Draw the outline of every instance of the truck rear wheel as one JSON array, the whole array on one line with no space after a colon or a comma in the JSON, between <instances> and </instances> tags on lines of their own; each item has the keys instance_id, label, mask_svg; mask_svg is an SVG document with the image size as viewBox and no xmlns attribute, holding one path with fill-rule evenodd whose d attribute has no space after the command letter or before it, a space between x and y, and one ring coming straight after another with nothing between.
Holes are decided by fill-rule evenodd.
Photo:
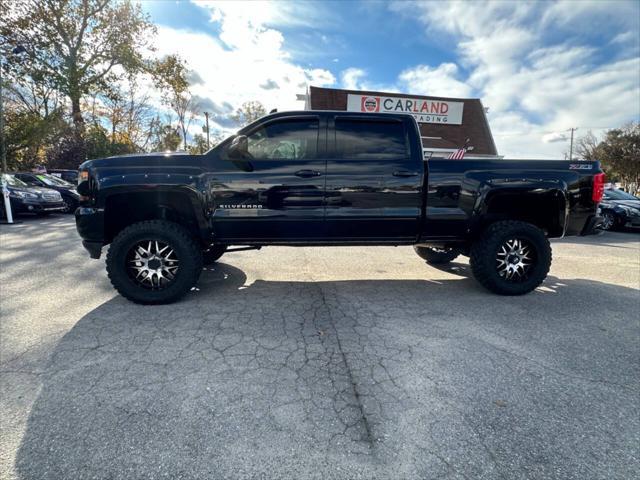
<instances>
[{"instance_id":1,"label":"truck rear wheel","mask_svg":"<svg viewBox=\"0 0 640 480\"><path fill-rule=\"evenodd\" d=\"M112 284L122 296L136 303L145 304L162 304L174 302L191 290L196 283L202 270L202 248L187 230L178 224L162 220L151 220L133 224L121 231L113 241L109 249L106 261L107 273Z\"/></svg>"},{"instance_id":2,"label":"truck rear wheel","mask_svg":"<svg viewBox=\"0 0 640 480\"><path fill-rule=\"evenodd\" d=\"M552 257L551 247L543 231L531 224L519 221L500 221L489 226L472 246L471 250L470 261L471 270L479 283L492 292L503 295L520 295L530 292L540 285L546 277L550 268Z\"/></svg>"},{"instance_id":3,"label":"truck rear wheel","mask_svg":"<svg viewBox=\"0 0 640 480\"><path fill-rule=\"evenodd\" d=\"M217 245L213 244L207 249L203 251L203 265L211 265L217 261L225 252L227 249L227 245Z\"/></svg>"},{"instance_id":4,"label":"truck rear wheel","mask_svg":"<svg viewBox=\"0 0 640 480\"><path fill-rule=\"evenodd\" d=\"M415 252L429 264L444 264L452 261L459 256L459 252L457 250L449 248L443 248L419 246L414 246Z\"/></svg>"}]
</instances>

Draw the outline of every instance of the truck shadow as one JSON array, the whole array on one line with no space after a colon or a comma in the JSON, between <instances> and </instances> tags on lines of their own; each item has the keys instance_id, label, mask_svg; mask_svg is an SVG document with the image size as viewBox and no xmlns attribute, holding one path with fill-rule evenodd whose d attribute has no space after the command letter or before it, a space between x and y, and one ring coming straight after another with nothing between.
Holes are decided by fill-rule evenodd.
<instances>
[{"instance_id":1,"label":"truck shadow","mask_svg":"<svg viewBox=\"0 0 640 480\"><path fill-rule=\"evenodd\" d=\"M463 472L470 465L487 465L487 447L496 450L494 462L514 465L515 471L533 466L550 474L561 468L571 468L572 446L579 440L586 450L601 448L613 451L633 435L634 425L621 426L612 418L629 419L636 402L626 386L637 382L635 342L639 326L630 320L639 291L589 280L548 278L546 288L523 297L498 297L484 292L471 280L362 280L311 282L248 281L241 270L221 263L204 273L196 291L179 304L153 307L136 306L117 296L87 314L57 344L41 374L41 390L32 407L14 467L21 478L229 478L238 476L274 478L295 477L292 471L312 473L328 460L349 475L396 474L399 467L411 469L417 455L436 466L438 455L448 454L451 465ZM566 395L584 418L596 418L613 443L604 445L598 439L584 440L583 426L568 412L556 422L527 424L525 418L545 418L548 399ZM607 405L583 399L570 378L583 378L619 386ZM495 390L504 397L522 399L510 414L522 433L495 419ZM544 380L546 368L559 370L568 380L559 384ZM527 444L517 441L520 434L538 437L540 451L531 453ZM449 447L461 438L469 444L457 453ZM452 265L465 277L467 265ZM436 455L424 455L425 444ZM545 465L539 464L536 455L545 457ZM494 423L488 430L482 419Z\"/></svg>"}]
</instances>

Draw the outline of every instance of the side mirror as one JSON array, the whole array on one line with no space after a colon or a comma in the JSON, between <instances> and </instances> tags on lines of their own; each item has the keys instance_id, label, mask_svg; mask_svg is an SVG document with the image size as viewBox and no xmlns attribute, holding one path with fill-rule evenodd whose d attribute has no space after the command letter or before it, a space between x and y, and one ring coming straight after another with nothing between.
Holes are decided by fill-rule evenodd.
<instances>
[{"instance_id":1,"label":"side mirror","mask_svg":"<svg viewBox=\"0 0 640 480\"><path fill-rule=\"evenodd\" d=\"M248 144L247 137L243 135L237 135L232 141L228 149L228 154L230 158L237 159L241 159L245 158L248 153Z\"/></svg>"},{"instance_id":2,"label":"side mirror","mask_svg":"<svg viewBox=\"0 0 640 480\"><path fill-rule=\"evenodd\" d=\"M247 137L243 135L237 135L232 141L227 151L229 157L234 165L235 165L241 170L247 172L252 172L254 169L252 163L246 158L249 156L248 149L248 144Z\"/></svg>"}]
</instances>

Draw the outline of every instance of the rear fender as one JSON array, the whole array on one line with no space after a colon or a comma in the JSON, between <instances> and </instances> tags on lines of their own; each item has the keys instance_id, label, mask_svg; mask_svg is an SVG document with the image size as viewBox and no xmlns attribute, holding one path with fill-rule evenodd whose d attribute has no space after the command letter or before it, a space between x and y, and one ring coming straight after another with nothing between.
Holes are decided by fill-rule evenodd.
<instances>
[{"instance_id":1,"label":"rear fender","mask_svg":"<svg viewBox=\"0 0 640 480\"><path fill-rule=\"evenodd\" d=\"M472 232L478 233L488 224L501 220L519 220L534 224L545 231L549 237L561 237L565 233L569 211L569 202L567 196L567 185L563 180L551 179L492 178L486 181L478 182L477 195L474 201L470 225Z\"/></svg>"}]
</instances>

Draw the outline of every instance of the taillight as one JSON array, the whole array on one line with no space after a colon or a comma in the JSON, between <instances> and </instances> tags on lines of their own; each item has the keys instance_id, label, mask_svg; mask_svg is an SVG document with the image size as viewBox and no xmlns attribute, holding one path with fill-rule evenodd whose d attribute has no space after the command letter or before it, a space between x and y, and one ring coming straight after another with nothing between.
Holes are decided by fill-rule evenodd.
<instances>
[{"instance_id":1,"label":"taillight","mask_svg":"<svg viewBox=\"0 0 640 480\"><path fill-rule=\"evenodd\" d=\"M593 179L592 200L597 203L601 202L604 192L606 177L604 173L599 173L594 175Z\"/></svg>"}]
</instances>

